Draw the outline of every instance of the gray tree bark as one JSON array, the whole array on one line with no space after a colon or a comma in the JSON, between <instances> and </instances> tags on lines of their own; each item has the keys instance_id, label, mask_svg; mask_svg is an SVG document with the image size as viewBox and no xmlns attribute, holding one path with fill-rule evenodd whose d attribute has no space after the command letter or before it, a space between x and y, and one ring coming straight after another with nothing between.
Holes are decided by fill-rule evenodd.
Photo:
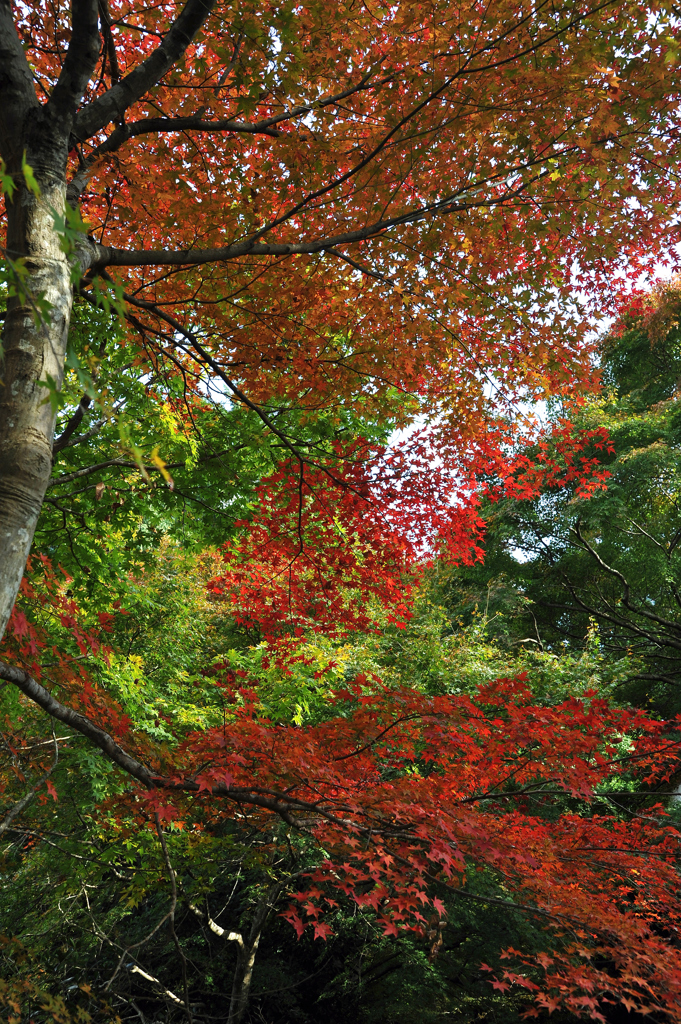
<instances>
[{"instance_id":1,"label":"gray tree bark","mask_svg":"<svg viewBox=\"0 0 681 1024\"><path fill-rule=\"evenodd\" d=\"M251 983L259 942L269 909L267 907L261 914L260 907L248 937L239 948L230 1001L230 1007L228 1017L228 1024L243 1024L249 1004Z\"/></svg>"},{"instance_id":2,"label":"gray tree bark","mask_svg":"<svg viewBox=\"0 0 681 1024\"><path fill-rule=\"evenodd\" d=\"M38 103L32 77L13 23L9 0L0 0L0 152L17 188L8 207L7 256L10 261L23 263L26 273L20 292L9 299L2 340L2 367L0 383L0 636L4 633L24 571L51 471L52 449L55 415L46 385L49 379L58 391L62 382L73 294L70 262L61 247L53 213L64 215L66 198L66 170L72 121L99 56L97 0L74 0L72 7L73 32L71 44L58 81L47 104ZM32 169L41 193L36 196L26 185L21 167L24 158Z\"/></svg>"},{"instance_id":3,"label":"gray tree bark","mask_svg":"<svg viewBox=\"0 0 681 1024\"><path fill-rule=\"evenodd\" d=\"M40 175L41 197L35 197L25 188L20 188L8 212L8 248L13 258L24 257L27 271L26 298L14 297L9 300L3 339L4 358L0 391L0 548L2 555L0 574L0 635L4 632L25 567L51 471L52 443L55 419L47 390L41 385L51 378L57 389L61 387L72 300L70 267L59 245L50 208L63 212L65 200L65 181L46 180ZM37 302L39 298L49 303L49 312L43 317L37 315Z\"/></svg>"},{"instance_id":4,"label":"gray tree bark","mask_svg":"<svg viewBox=\"0 0 681 1024\"><path fill-rule=\"evenodd\" d=\"M70 147L105 127L160 79L184 51L212 9L216 0L189 0L155 51L127 76L102 95L78 110L100 55L98 0L71 0L71 41L59 78L46 104L38 102L31 72L14 25L10 0L0 0L0 154L17 187L8 206L7 259L26 268L20 293L10 298L3 330L0 369L0 640L4 633L22 579L51 472L55 415L46 384L58 392L62 384L73 296L72 271L82 275L95 261L96 247L85 238L69 257L62 249L54 215L63 216L67 198L67 161ZM27 187L21 167L24 158L32 170L41 192L37 196ZM79 192L71 187L69 197L76 201Z\"/></svg>"}]
</instances>

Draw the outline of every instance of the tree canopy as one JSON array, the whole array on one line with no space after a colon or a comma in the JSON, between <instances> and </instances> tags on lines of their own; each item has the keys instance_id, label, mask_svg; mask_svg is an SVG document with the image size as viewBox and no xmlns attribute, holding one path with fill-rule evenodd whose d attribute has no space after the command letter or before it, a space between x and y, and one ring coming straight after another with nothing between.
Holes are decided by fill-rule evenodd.
<instances>
[{"instance_id":1,"label":"tree canopy","mask_svg":"<svg viewBox=\"0 0 681 1024\"><path fill-rule=\"evenodd\" d=\"M674 647L674 500L676 319L673 288L642 312L623 313L615 284L669 256L676 237L679 19L667 4L591 3L404 4L85 0L39 6L0 0L0 153L6 227L0 427L0 689L4 965L0 998L10 1020L244 1021L276 1012L281 991L292 1016L315 1022L336 992L346 993L347 1019L381 1019L364 994L389 992L386 1019L398 1019L405 985L437 1015L478 1013L612 1020L617 1009L679 1022L677 777L680 739L676 709L626 689L639 654L662 685L657 647ZM556 636L565 620L552 615L559 582L535 560L520 568L510 542L548 514L567 563L569 527L576 531L578 571L591 560L632 599L566 574L580 643L548 643L534 615L539 651L496 634L486 610L467 621L444 590L489 581L497 555L516 576L515 610L543 607ZM600 369L590 313L621 316ZM635 544L613 533L636 504ZM641 487L651 464L671 487ZM530 416L537 399L552 413L543 429ZM644 540L656 549L655 562L640 566ZM643 650L628 649L644 618ZM587 616L603 622L603 651Z\"/></svg>"}]
</instances>

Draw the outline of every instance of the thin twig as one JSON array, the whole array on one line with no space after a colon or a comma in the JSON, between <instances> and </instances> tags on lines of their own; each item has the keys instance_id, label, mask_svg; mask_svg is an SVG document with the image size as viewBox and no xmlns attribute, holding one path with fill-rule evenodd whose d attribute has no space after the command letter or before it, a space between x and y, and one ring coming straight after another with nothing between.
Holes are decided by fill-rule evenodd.
<instances>
[{"instance_id":1,"label":"thin twig","mask_svg":"<svg viewBox=\"0 0 681 1024\"><path fill-rule=\"evenodd\" d=\"M189 1001L186 958L182 950L175 928L175 911L177 904L177 890L176 875L172 866L158 812L156 810L154 814L156 828L171 886L171 906L167 916L169 930L178 954L181 959L185 1010L189 1024L194 1024Z\"/></svg>"}]
</instances>

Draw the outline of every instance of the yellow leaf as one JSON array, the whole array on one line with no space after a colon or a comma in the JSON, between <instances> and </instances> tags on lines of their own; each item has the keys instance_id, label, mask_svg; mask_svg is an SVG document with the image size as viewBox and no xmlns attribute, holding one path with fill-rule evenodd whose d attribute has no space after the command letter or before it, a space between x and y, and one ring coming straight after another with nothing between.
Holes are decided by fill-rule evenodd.
<instances>
[{"instance_id":1,"label":"yellow leaf","mask_svg":"<svg viewBox=\"0 0 681 1024\"><path fill-rule=\"evenodd\" d=\"M158 447L155 447L151 454L151 461L161 473L164 479L167 483L170 489L173 490L174 486L174 482L166 467L166 464L160 456L158 452Z\"/></svg>"}]
</instances>

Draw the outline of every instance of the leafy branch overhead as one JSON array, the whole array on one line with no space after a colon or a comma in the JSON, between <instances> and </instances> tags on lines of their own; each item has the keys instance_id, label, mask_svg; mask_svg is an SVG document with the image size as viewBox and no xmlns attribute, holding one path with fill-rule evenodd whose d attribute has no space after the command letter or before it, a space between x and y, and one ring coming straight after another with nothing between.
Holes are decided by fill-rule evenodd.
<instances>
[{"instance_id":1,"label":"leafy branch overhead","mask_svg":"<svg viewBox=\"0 0 681 1024\"><path fill-rule=\"evenodd\" d=\"M56 0L48 5L0 0L0 168L4 217L0 405L0 849L0 1002L12 1020L229 1020L369 1021L492 1016L501 1023L550 1011L609 1022L613 1005L679 1022L677 805L679 721L654 688L632 697L631 681L676 679L659 648L678 647L672 529L658 542L659 514L675 523L668 484L633 525L670 565L647 589L611 535L629 501L620 498L626 431L602 390L630 374L626 345L594 341L593 314L625 320L628 284L673 255L677 234L679 131L678 14L668 3L567 0L474 5L263 0ZM659 294L645 330L674 359L675 302ZM672 417L666 390L639 417Z\"/></svg>"}]
</instances>

